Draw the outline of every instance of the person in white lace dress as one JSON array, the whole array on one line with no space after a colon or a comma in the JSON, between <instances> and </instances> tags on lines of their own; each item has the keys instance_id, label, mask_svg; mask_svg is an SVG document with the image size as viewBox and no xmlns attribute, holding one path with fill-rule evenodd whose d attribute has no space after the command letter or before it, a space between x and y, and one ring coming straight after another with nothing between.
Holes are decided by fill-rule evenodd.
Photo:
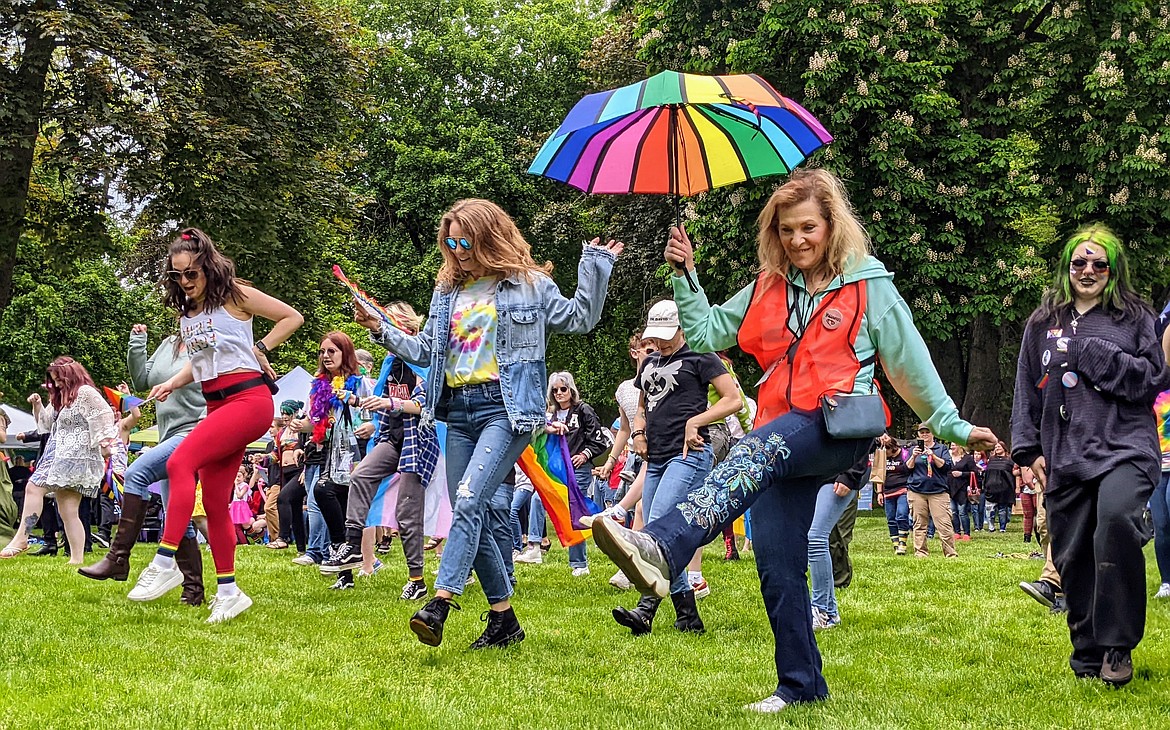
<instances>
[{"instance_id":1,"label":"person in white lace dress","mask_svg":"<svg viewBox=\"0 0 1170 730\"><path fill-rule=\"evenodd\" d=\"M50 435L44 458L28 484L22 518L17 533L7 547L0 551L0 558L12 558L28 549L28 533L39 519L46 493L54 492L64 524L71 555L70 564L82 564L84 555L84 529L78 512L82 497L97 497L105 470L105 460L118 436L118 426L112 409L99 393L85 367L68 357L59 357L50 364L45 385L50 394L50 408L41 408L39 397L32 399L40 430L48 428Z\"/></svg>"}]
</instances>

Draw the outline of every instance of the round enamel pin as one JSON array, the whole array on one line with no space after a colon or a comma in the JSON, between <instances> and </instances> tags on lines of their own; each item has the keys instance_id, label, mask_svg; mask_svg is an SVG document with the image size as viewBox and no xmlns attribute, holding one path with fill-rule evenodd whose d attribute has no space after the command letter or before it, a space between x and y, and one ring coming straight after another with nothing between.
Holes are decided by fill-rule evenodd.
<instances>
[{"instance_id":1,"label":"round enamel pin","mask_svg":"<svg viewBox=\"0 0 1170 730\"><path fill-rule=\"evenodd\" d=\"M1064 388L1074 388L1079 382L1079 377L1077 373L1073 372L1067 372L1062 375L1061 381Z\"/></svg>"},{"instance_id":2,"label":"round enamel pin","mask_svg":"<svg viewBox=\"0 0 1170 730\"><path fill-rule=\"evenodd\" d=\"M825 328L829 330L836 330L843 322L843 314L838 308L829 308L824 314L822 318L822 322Z\"/></svg>"}]
</instances>

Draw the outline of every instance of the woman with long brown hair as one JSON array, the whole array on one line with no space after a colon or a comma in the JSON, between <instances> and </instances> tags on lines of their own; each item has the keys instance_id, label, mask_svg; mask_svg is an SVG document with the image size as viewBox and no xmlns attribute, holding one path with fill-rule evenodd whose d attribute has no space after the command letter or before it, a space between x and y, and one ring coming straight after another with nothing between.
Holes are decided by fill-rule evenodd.
<instances>
[{"instance_id":1,"label":"woman with long brown hair","mask_svg":"<svg viewBox=\"0 0 1170 730\"><path fill-rule=\"evenodd\" d=\"M233 261L218 250L208 235L197 228L182 230L169 247L163 302L180 314L180 332L191 359L177 375L151 389L151 396L163 402L175 391L195 381L201 385L209 413L182 442L168 460L167 471L171 487L158 554L140 576L129 597L140 602L157 599L182 583L183 577L176 565L174 555L192 517L197 479L202 484L202 499L208 522L208 536L217 573L218 593L212 602L209 624L229 620L250 607L253 601L236 586L234 565L236 538L229 511L236 475L249 443L267 433L272 420L272 400L265 378L275 377L265 355L291 336L304 320L293 307L259 291L237 278ZM252 329L254 315L276 323L264 338L255 341Z\"/></svg>"},{"instance_id":2,"label":"woman with long brown hair","mask_svg":"<svg viewBox=\"0 0 1170 730\"><path fill-rule=\"evenodd\" d=\"M21 522L9 545L0 552L0 558L12 558L28 549L28 534L40 517L46 494L53 491L63 521L70 550L70 565L83 564L86 529L78 516L82 498L97 497L105 471L105 461L115 440L119 437L117 421L108 403L103 399L86 369L70 357L58 357L48 366L45 387L50 394L50 410L47 419L53 421L46 456L28 482ZM33 409L39 411L40 398L36 395Z\"/></svg>"}]
</instances>

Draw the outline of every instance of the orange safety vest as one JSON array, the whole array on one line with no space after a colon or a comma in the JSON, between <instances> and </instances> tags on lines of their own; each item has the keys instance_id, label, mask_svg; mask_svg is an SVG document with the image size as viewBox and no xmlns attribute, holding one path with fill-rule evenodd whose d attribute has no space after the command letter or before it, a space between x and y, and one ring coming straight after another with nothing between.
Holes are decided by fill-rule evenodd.
<instances>
[{"instance_id":1,"label":"orange safety vest","mask_svg":"<svg viewBox=\"0 0 1170 730\"><path fill-rule=\"evenodd\" d=\"M758 428L794 408L809 411L819 408L821 395L852 392L858 374L863 364L856 354L855 347L867 302L865 280L849 283L827 293L809 317L805 332L799 333L789 328L790 298L795 298L796 288L783 278L771 276L766 281L761 273L738 333L738 344L742 350L754 356L765 371L757 396L758 409L754 426ZM871 364L874 358L868 358L864 364ZM886 406L887 425L889 421L889 412Z\"/></svg>"}]
</instances>

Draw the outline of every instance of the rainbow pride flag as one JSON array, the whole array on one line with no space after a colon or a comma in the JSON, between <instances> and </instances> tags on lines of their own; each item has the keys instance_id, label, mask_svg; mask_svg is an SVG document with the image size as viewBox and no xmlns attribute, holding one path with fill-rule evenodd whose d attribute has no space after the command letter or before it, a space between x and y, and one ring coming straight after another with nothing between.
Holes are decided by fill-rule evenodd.
<instances>
[{"instance_id":1,"label":"rainbow pride flag","mask_svg":"<svg viewBox=\"0 0 1170 730\"><path fill-rule=\"evenodd\" d=\"M145 403L144 399L107 387L103 386L103 389L108 400L119 412L127 412L132 409Z\"/></svg>"},{"instance_id":2,"label":"rainbow pride flag","mask_svg":"<svg viewBox=\"0 0 1170 730\"><path fill-rule=\"evenodd\" d=\"M101 490L104 495L112 498L120 504L123 500L124 491L125 487L124 474L114 470L114 457L109 457L106 462L106 469L101 486Z\"/></svg>"},{"instance_id":3,"label":"rainbow pride flag","mask_svg":"<svg viewBox=\"0 0 1170 730\"><path fill-rule=\"evenodd\" d=\"M589 535L589 531L580 524L580 517L599 513L602 509L585 497L577 484L566 439L562 435L540 433L521 455L518 464L532 482L552 522L561 544L566 547L583 542Z\"/></svg>"}]
</instances>

